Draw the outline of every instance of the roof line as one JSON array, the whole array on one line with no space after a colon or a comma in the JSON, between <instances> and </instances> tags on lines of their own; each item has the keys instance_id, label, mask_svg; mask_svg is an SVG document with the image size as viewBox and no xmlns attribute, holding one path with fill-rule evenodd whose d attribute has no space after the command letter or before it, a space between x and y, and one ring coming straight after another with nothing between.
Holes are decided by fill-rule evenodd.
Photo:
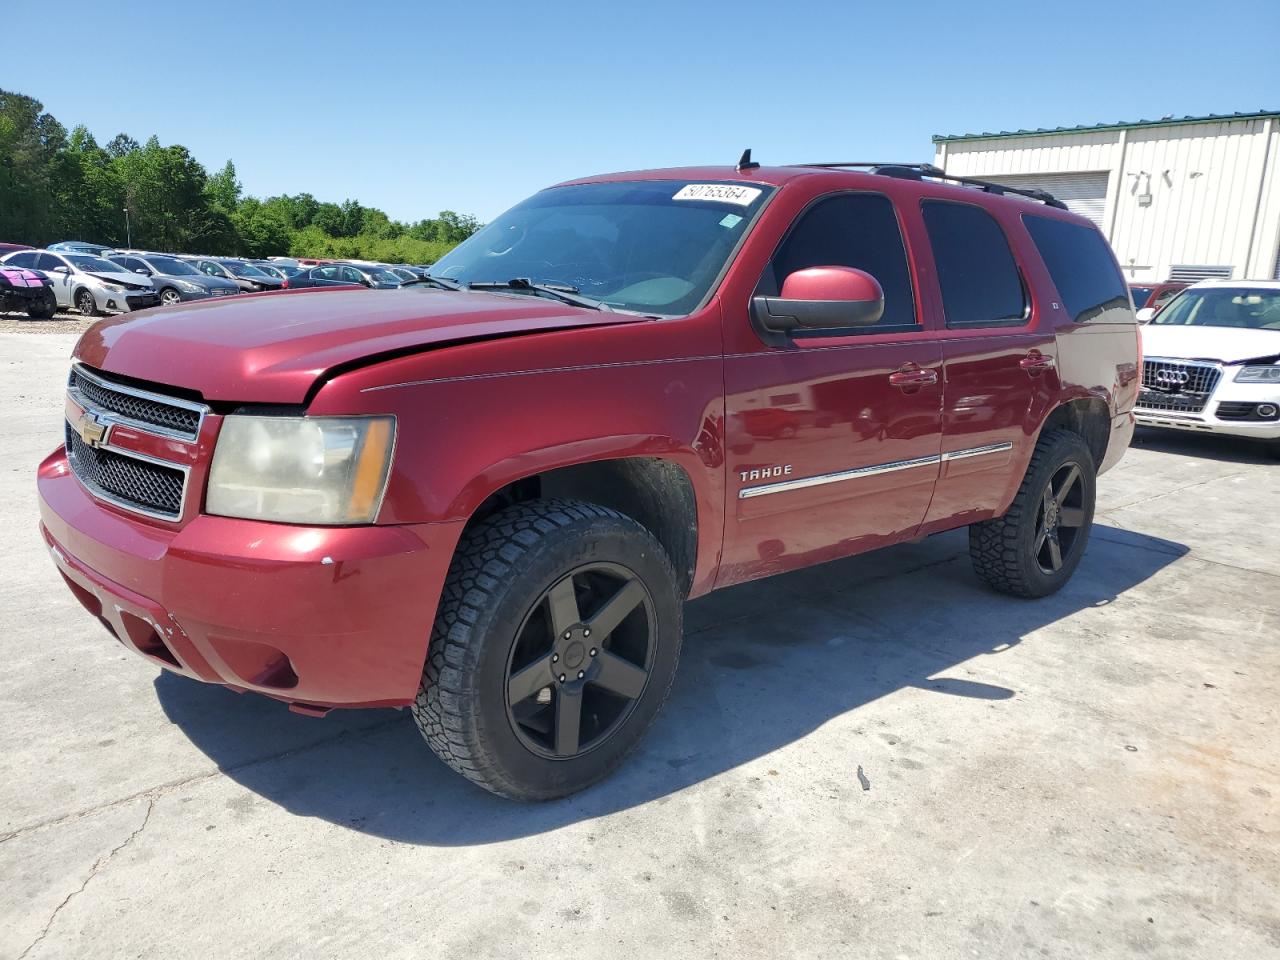
<instances>
[{"instance_id":1,"label":"roof line","mask_svg":"<svg viewBox=\"0 0 1280 960\"><path fill-rule=\"evenodd\" d=\"M1138 121L1050 128L1025 129L1005 131L962 134L932 135L933 143L1051 135L1066 133L1076 133L1191 124L1216 123L1280 117L1280 110L1260 110L1252 112L1238 112L1227 114L1209 114L1200 116L1166 117L1155 120L1142 119Z\"/></svg>"}]
</instances>

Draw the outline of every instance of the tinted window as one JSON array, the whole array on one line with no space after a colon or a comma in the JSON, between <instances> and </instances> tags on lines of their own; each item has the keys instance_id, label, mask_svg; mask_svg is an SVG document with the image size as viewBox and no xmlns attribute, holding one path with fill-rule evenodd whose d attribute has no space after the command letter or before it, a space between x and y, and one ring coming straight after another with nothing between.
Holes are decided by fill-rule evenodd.
<instances>
[{"instance_id":1,"label":"tinted window","mask_svg":"<svg viewBox=\"0 0 1280 960\"><path fill-rule=\"evenodd\" d=\"M1077 224L1033 215L1023 215L1022 219L1046 266L1069 315L1076 322L1133 323L1134 319L1126 287L1114 258L1102 235L1096 229Z\"/></svg>"},{"instance_id":2,"label":"tinted window","mask_svg":"<svg viewBox=\"0 0 1280 960\"><path fill-rule=\"evenodd\" d=\"M5 262L11 266L27 268L35 268L36 264L37 254L33 253L17 253L8 258Z\"/></svg>"},{"instance_id":3,"label":"tinted window","mask_svg":"<svg viewBox=\"0 0 1280 960\"><path fill-rule=\"evenodd\" d=\"M1019 324L1025 321L1026 305L1021 277L1003 230L985 210L969 204L928 200L922 202L922 214L931 243L948 327L966 327Z\"/></svg>"},{"instance_id":4,"label":"tinted window","mask_svg":"<svg viewBox=\"0 0 1280 960\"><path fill-rule=\"evenodd\" d=\"M1135 309L1139 309L1145 306L1155 287L1150 287L1132 286L1130 290Z\"/></svg>"},{"instance_id":5,"label":"tinted window","mask_svg":"<svg viewBox=\"0 0 1280 960\"><path fill-rule=\"evenodd\" d=\"M52 271L59 267L63 267L67 266L66 262L56 255L48 253L40 253L38 259L38 268L45 271Z\"/></svg>"},{"instance_id":6,"label":"tinted window","mask_svg":"<svg viewBox=\"0 0 1280 960\"><path fill-rule=\"evenodd\" d=\"M885 307L877 326L913 325L917 322L909 269L899 225L891 202L880 194L842 194L821 200L804 212L782 244L762 278L758 292L766 296L777 296L786 277L795 271L817 266L845 266L860 269L875 277L884 291Z\"/></svg>"}]
</instances>

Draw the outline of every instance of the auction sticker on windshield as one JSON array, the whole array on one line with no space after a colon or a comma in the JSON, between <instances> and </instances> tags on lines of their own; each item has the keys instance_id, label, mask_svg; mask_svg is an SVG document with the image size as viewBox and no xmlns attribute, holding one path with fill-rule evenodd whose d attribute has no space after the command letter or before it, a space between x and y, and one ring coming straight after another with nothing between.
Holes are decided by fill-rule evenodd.
<instances>
[{"instance_id":1,"label":"auction sticker on windshield","mask_svg":"<svg viewBox=\"0 0 1280 960\"><path fill-rule=\"evenodd\" d=\"M763 193L759 188L729 184L689 184L680 189L673 197L674 200L696 200L722 202L745 206L749 205Z\"/></svg>"}]
</instances>

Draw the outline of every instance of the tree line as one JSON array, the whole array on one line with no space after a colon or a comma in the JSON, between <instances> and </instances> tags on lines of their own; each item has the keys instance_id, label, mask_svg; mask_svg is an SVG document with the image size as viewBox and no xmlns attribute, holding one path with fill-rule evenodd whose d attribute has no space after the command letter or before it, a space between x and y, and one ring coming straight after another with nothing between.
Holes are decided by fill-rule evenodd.
<instances>
[{"instance_id":1,"label":"tree line","mask_svg":"<svg viewBox=\"0 0 1280 960\"><path fill-rule=\"evenodd\" d=\"M68 130L32 97L0 90L0 241L42 246L60 240L81 240L169 252L196 252L253 257L284 255L329 258L354 258L403 263L431 263L480 228L476 218L449 211L410 224L394 220L382 211L349 199L340 204L320 201L308 193L261 199L244 194L232 161L212 175L181 145L162 146L155 135L142 144L122 132L102 147L83 124Z\"/></svg>"}]
</instances>

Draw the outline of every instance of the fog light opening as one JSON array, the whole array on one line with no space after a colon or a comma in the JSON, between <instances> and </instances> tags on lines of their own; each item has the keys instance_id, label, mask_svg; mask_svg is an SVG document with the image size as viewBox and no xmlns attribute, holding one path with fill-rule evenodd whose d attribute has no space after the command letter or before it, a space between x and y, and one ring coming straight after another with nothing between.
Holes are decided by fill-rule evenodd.
<instances>
[{"instance_id":1,"label":"fog light opening","mask_svg":"<svg viewBox=\"0 0 1280 960\"><path fill-rule=\"evenodd\" d=\"M1256 409L1259 416L1263 418L1270 419L1275 418L1280 411L1280 407L1275 404L1269 403L1263 403L1258 405Z\"/></svg>"}]
</instances>

